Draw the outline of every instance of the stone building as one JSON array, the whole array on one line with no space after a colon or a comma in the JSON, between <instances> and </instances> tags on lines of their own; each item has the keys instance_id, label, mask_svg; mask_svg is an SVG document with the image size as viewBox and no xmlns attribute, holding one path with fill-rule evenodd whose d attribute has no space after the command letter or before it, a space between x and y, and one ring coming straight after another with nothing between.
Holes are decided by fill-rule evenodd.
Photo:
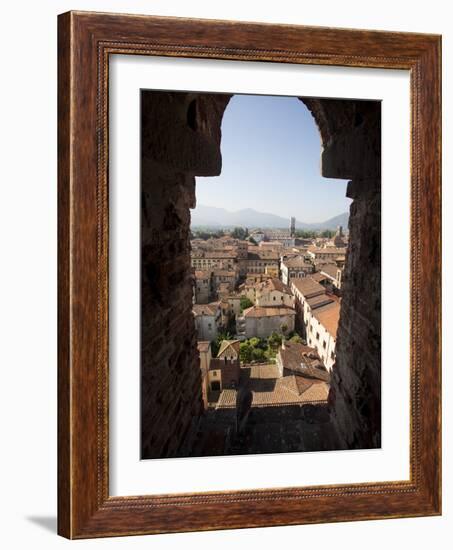
<instances>
[{"instance_id":1,"label":"stone building","mask_svg":"<svg viewBox=\"0 0 453 550\"><path fill-rule=\"evenodd\" d=\"M208 341L198 341L197 346L200 358L201 385L202 393L202 397L204 408L207 409L208 405L209 376L209 369L212 358L211 349L211 343Z\"/></svg>"},{"instance_id":2,"label":"stone building","mask_svg":"<svg viewBox=\"0 0 453 550\"><path fill-rule=\"evenodd\" d=\"M291 289L294 295L295 299L296 323L296 328L305 338L306 334L306 325L308 314L308 300L319 296L326 297L326 292L325 287L311 277L307 277L303 279L295 279L291 281Z\"/></svg>"},{"instance_id":3,"label":"stone building","mask_svg":"<svg viewBox=\"0 0 453 550\"><path fill-rule=\"evenodd\" d=\"M322 275L324 275L326 279L326 285L328 288L340 290L341 288L341 283L343 271L343 268L336 263L332 263L330 264L326 264L322 266L320 271Z\"/></svg>"},{"instance_id":4,"label":"stone building","mask_svg":"<svg viewBox=\"0 0 453 550\"><path fill-rule=\"evenodd\" d=\"M280 333L284 331L288 333L294 331L296 311L290 307L282 306L267 307L253 306L243 311L243 315L236 320L238 334L242 334L247 338L257 337L260 338L267 338L274 332Z\"/></svg>"},{"instance_id":5,"label":"stone building","mask_svg":"<svg viewBox=\"0 0 453 550\"><path fill-rule=\"evenodd\" d=\"M284 284L289 285L291 279L298 278L303 278L314 271L313 264L305 260L304 256L297 255L295 256L283 257L280 264L281 278Z\"/></svg>"},{"instance_id":6,"label":"stone building","mask_svg":"<svg viewBox=\"0 0 453 550\"><path fill-rule=\"evenodd\" d=\"M225 270L234 270L238 265L237 253L233 250L217 250L198 249L192 250L191 257L191 264L196 270L207 271L207 270L212 271L216 269Z\"/></svg>"},{"instance_id":7,"label":"stone building","mask_svg":"<svg viewBox=\"0 0 453 550\"><path fill-rule=\"evenodd\" d=\"M308 248L307 253L309 257L313 260L327 260L334 263L337 259L342 258L344 259L346 252L346 248L338 248L334 246L328 247L317 247L313 246Z\"/></svg>"},{"instance_id":8,"label":"stone building","mask_svg":"<svg viewBox=\"0 0 453 550\"><path fill-rule=\"evenodd\" d=\"M343 233L343 228L340 224L337 229L333 239L333 245L339 248L346 247L346 241L345 237Z\"/></svg>"},{"instance_id":9,"label":"stone building","mask_svg":"<svg viewBox=\"0 0 453 550\"><path fill-rule=\"evenodd\" d=\"M335 362L335 357L336 337L340 311L340 303L337 297L327 293L325 287L310 277L292 281L292 288L296 302L295 306L297 318L297 327L305 339L308 345L316 349L324 364L327 368L331 370Z\"/></svg>"},{"instance_id":10,"label":"stone building","mask_svg":"<svg viewBox=\"0 0 453 550\"><path fill-rule=\"evenodd\" d=\"M307 328L307 343L317 349L318 353L323 361L327 369L332 370L335 363L335 356L337 332L340 314L340 303L335 301L310 310L310 315Z\"/></svg>"},{"instance_id":11,"label":"stone building","mask_svg":"<svg viewBox=\"0 0 453 550\"><path fill-rule=\"evenodd\" d=\"M215 340L222 325L222 312L219 303L213 303L209 304L193 304L193 314L195 319L195 323L197 335L197 339L200 341L211 341Z\"/></svg>"},{"instance_id":12,"label":"stone building","mask_svg":"<svg viewBox=\"0 0 453 550\"><path fill-rule=\"evenodd\" d=\"M266 281L258 283L253 286L253 292L248 292L251 296L253 293L253 298L249 298L258 306L265 307L279 306L282 305L287 307L294 308L294 304L295 300L293 294L290 289L290 287L284 284L277 278L271 278Z\"/></svg>"},{"instance_id":13,"label":"stone building","mask_svg":"<svg viewBox=\"0 0 453 550\"><path fill-rule=\"evenodd\" d=\"M209 387L210 391L214 392L238 388L240 376L239 340L223 340L216 358L210 361L208 377L209 381Z\"/></svg>"},{"instance_id":14,"label":"stone building","mask_svg":"<svg viewBox=\"0 0 453 550\"><path fill-rule=\"evenodd\" d=\"M194 274L194 302L198 304L206 304L210 302L213 296L214 287L212 273L211 271L201 271L197 270Z\"/></svg>"},{"instance_id":15,"label":"stone building","mask_svg":"<svg viewBox=\"0 0 453 550\"><path fill-rule=\"evenodd\" d=\"M252 251L249 250L247 257L247 274L263 274L266 272L266 268L273 268L274 271L279 269L279 258L278 253L272 250L263 250L258 247L253 247Z\"/></svg>"},{"instance_id":16,"label":"stone building","mask_svg":"<svg viewBox=\"0 0 453 550\"><path fill-rule=\"evenodd\" d=\"M213 274L214 288L218 291L222 284L223 291L228 290L229 293L234 290L238 277L238 271L233 269L228 270L220 269L214 269Z\"/></svg>"}]
</instances>

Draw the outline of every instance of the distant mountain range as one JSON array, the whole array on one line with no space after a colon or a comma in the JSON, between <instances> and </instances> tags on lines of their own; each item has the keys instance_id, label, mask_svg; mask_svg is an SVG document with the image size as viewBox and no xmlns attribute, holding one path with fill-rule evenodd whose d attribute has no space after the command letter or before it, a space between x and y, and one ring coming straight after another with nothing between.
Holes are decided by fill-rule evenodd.
<instances>
[{"instance_id":1,"label":"distant mountain range","mask_svg":"<svg viewBox=\"0 0 453 550\"><path fill-rule=\"evenodd\" d=\"M273 214L260 212L249 208L236 211L231 211L221 208L199 205L192 212L192 216L191 227L220 228L229 228L237 226L251 228L270 228L274 229L289 228L290 220ZM340 225L346 230L348 226L349 213L346 212L325 221L314 223L305 223L296 219L296 229L316 230L335 229Z\"/></svg>"}]
</instances>

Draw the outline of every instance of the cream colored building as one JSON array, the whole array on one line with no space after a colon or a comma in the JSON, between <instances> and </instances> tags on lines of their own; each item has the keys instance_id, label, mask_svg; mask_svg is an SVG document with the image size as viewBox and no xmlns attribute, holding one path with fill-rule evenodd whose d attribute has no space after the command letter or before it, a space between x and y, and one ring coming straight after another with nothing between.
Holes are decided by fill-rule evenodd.
<instances>
[{"instance_id":1,"label":"cream colored building","mask_svg":"<svg viewBox=\"0 0 453 550\"><path fill-rule=\"evenodd\" d=\"M331 246L333 247L309 247L307 251L308 256L314 260L327 260L335 262L337 258L344 258L346 253L346 248L341 248Z\"/></svg>"},{"instance_id":2,"label":"cream colored building","mask_svg":"<svg viewBox=\"0 0 453 550\"><path fill-rule=\"evenodd\" d=\"M257 306L266 307L280 306L281 305L293 308L295 300L290 288L282 283L279 279L274 277L272 278L242 287L242 293Z\"/></svg>"},{"instance_id":3,"label":"cream colored building","mask_svg":"<svg viewBox=\"0 0 453 550\"><path fill-rule=\"evenodd\" d=\"M210 342L208 341L199 341L197 345L200 357L200 366L202 386L202 397L205 408L207 408L208 404L209 375L210 362L212 358Z\"/></svg>"},{"instance_id":4,"label":"cream colored building","mask_svg":"<svg viewBox=\"0 0 453 550\"><path fill-rule=\"evenodd\" d=\"M335 362L335 352L337 332L340 312L340 303L336 301L312 310L307 329L307 344L317 349L317 351L327 369L331 370Z\"/></svg>"},{"instance_id":5,"label":"cream colored building","mask_svg":"<svg viewBox=\"0 0 453 550\"><path fill-rule=\"evenodd\" d=\"M297 326L299 330L303 335L308 345L316 349L324 364L330 371L335 363L335 355L336 337L340 311L340 302L337 297L327 293L325 288L320 284L309 277L302 279L294 279L291 286L296 300L295 307L297 314Z\"/></svg>"},{"instance_id":6,"label":"cream colored building","mask_svg":"<svg viewBox=\"0 0 453 550\"><path fill-rule=\"evenodd\" d=\"M300 255L295 256L283 258L280 265L281 278L284 284L289 285L291 279L298 278L304 278L309 274L313 272L313 265L307 261L306 261L304 257Z\"/></svg>"},{"instance_id":7,"label":"cream colored building","mask_svg":"<svg viewBox=\"0 0 453 550\"><path fill-rule=\"evenodd\" d=\"M274 271L279 269L279 257L277 252L270 250L258 250L259 247L249 247L249 250L246 262L247 262L247 273L256 274L262 274L266 273L266 269L272 268Z\"/></svg>"}]
</instances>

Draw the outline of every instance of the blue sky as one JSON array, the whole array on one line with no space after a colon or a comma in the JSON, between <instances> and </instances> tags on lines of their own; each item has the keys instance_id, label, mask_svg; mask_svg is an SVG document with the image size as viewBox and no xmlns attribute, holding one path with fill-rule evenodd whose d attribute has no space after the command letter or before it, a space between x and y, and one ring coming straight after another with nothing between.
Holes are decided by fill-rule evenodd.
<instances>
[{"instance_id":1,"label":"blue sky","mask_svg":"<svg viewBox=\"0 0 453 550\"><path fill-rule=\"evenodd\" d=\"M206 206L222 207L232 211L249 208L282 216L288 218L293 215L301 222L321 222L349 210L350 200L345 197L347 181L323 178L320 174L320 159L321 145L319 133L310 112L298 98L288 97L245 95L234 95L227 107L222 122L222 139L221 146L223 162L222 173L217 177L197 177L197 203Z\"/></svg>"}]
</instances>

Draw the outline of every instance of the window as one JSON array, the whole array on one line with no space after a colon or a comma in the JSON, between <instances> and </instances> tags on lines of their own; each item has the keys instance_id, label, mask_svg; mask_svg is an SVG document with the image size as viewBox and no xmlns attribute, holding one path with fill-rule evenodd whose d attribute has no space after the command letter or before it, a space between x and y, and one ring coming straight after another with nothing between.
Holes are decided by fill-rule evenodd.
<instances>
[{"instance_id":1,"label":"window","mask_svg":"<svg viewBox=\"0 0 453 550\"><path fill-rule=\"evenodd\" d=\"M326 349L326 341L323 341L323 349Z\"/></svg>"},{"instance_id":2,"label":"window","mask_svg":"<svg viewBox=\"0 0 453 550\"><path fill-rule=\"evenodd\" d=\"M319 340L319 334L317 331L316 335L316 339Z\"/></svg>"},{"instance_id":3,"label":"window","mask_svg":"<svg viewBox=\"0 0 453 550\"><path fill-rule=\"evenodd\" d=\"M333 351L331 353L331 359L334 360L335 359L335 355Z\"/></svg>"}]
</instances>

